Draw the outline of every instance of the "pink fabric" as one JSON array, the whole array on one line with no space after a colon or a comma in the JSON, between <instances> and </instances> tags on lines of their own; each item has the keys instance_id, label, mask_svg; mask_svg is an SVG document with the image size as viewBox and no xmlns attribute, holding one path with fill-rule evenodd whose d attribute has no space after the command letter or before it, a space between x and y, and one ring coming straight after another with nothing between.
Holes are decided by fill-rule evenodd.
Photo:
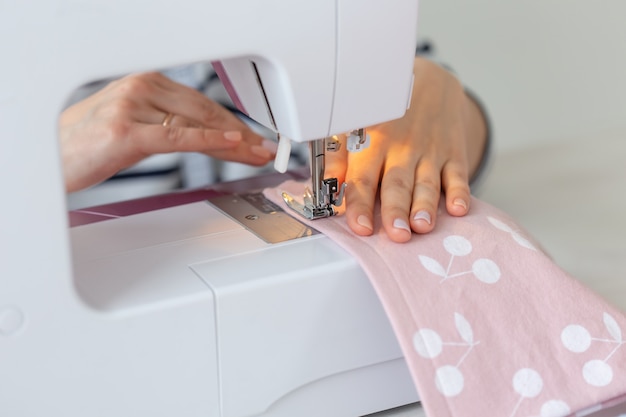
<instances>
[{"instance_id":1,"label":"pink fabric","mask_svg":"<svg viewBox=\"0 0 626 417\"><path fill-rule=\"evenodd\" d=\"M384 306L400 343L427 415L431 417L463 416L546 417L566 416L602 404L609 405L626 392L626 318L624 314L569 276L538 248L510 217L475 198L469 216L455 218L440 210L436 229L428 235L414 235L410 243L398 244L390 241L382 229L379 214L375 220L375 234L369 237L358 237L351 232L342 216L310 222L311 226L325 234L357 258L370 279ZM296 196L302 195L304 187L302 183L288 182L275 189L266 190L266 195L292 213L284 204L277 191L285 190Z\"/></svg>"}]
</instances>

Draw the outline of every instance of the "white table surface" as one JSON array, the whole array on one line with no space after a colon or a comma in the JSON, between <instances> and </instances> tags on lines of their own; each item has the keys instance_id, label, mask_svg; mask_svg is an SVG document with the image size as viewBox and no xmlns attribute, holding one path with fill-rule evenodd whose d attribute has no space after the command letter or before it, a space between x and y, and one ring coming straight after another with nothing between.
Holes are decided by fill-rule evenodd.
<instances>
[{"instance_id":1,"label":"white table surface","mask_svg":"<svg viewBox=\"0 0 626 417\"><path fill-rule=\"evenodd\" d=\"M558 265L618 307L626 312L626 129L619 131L603 132L591 137L565 139L559 143L494 155L488 176L478 191L479 198L509 213L539 241ZM417 404L371 415L377 417L425 417L424 410Z\"/></svg>"}]
</instances>

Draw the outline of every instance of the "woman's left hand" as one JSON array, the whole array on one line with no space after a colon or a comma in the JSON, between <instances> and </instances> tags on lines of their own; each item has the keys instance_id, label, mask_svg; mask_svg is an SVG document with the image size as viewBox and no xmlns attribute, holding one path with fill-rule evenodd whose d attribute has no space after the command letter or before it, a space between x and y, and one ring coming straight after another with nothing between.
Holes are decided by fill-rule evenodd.
<instances>
[{"instance_id":1,"label":"woman's left hand","mask_svg":"<svg viewBox=\"0 0 626 417\"><path fill-rule=\"evenodd\" d=\"M59 131L66 187L66 191L73 192L103 181L122 170L153 154L176 152L201 152L216 158L259 166L266 164L275 156L275 144L252 131L247 125L225 108L197 91L173 81L159 73L133 74L112 82L98 92L63 111L59 120Z\"/></svg>"},{"instance_id":2,"label":"woman's left hand","mask_svg":"<svg viewBox=\"0 0 626 417\"><path fill-rule=\"evenodd\" d=\"M367 236L373 234L373 219L375 198L380 190L382 224L390 239L396 242L407 242L411 237L412 232L427 233L434 229L441 192L445 193L445 205L448 213L454 216L462 216L468 213L470 201L469 179L479 165L485 146L487 132L483 115L474 101L467 96L462 85L451 73L432 62L418 56L414 65L415 78L410 108L402 118L371 127L367 131L372 139L369 148L357 153L338 152L326 154L326 176L345 180L348 185L346 191L346 218L351 229L358 235Z\"/></svg>"}]
</instances>

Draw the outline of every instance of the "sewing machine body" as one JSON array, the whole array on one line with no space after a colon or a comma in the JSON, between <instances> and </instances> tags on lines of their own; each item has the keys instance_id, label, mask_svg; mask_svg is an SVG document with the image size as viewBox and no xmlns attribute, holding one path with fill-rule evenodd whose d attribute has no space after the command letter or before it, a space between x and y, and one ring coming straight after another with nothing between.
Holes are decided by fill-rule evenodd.
<instances>
[{"instance_id":1,"label":"sewing machine body","mask_svg":"<svg viewBox=\"0 0 626 417\"><path fill-rule=\"evenodd\" d=\"M346 396L353 381L368 381L355 375L361 370L403 362L384 316L357 264L321 236L271 247L254 239L203 203L76 228L68 229L56 120L72 90L83 84L132 72L158 69L195 62L251 58L257 63L279 132L302 142L402 116L408 101L417 10L416 1L372 1L328 0L309 2L233 0L219 1L181 0L175 3L138 0L43 0L35 2L5 2L0 5L0 40L5 64L0 82L0 114L4 140L0 141L0 182L4 198L0 210L0 414L13 416L170 415L207 416L304 415L318 403L345 415L360 413L360 404L370 403L369 395L344 403L352 409L342 413L340 394ZM310 249L329 254L328 264L306 269ZM315 293L331 293L332 308L315 304ZM311 346L321 347L315 363L301 364ZM396 392L395 380L384 377L377 387ZM247 110L259 119L265 109L247 103ZM264 254L270 259L288 259L288 265L263 263ZM379 327L349 329L354 324L367 324L367 316ZM223 281L237 271L237 285Z\"/></svg>"},{"instance_id":2,"label":"sewing machine body","mask_svg":"<svg viewBox=\"0 0 626 417\"><path fill-rule=\"evenodd\" d=\"M254 416L361 416L419 400L399 347L382 306L358 263L326 237L305 227L298 231L301 238L270 244L205 200L71 228L76 287L82 300L100 316L100 324L114 333L107 336L133 348L117 351L116 360L103 370L101 383L123 377L116 390L104 396L117 415L132 415L118 396L130 389L139 396L132 402L155 415L171 415L185 405L188 415L233 417ZM102 390L95 390L96 395L80 395L80 400L97 410ZM291 235L294 225L273 224ZM173 363L155 365L154 359L162 356ZM249 217L258 213L251 208Z\"/></svg>"}]
</instances>

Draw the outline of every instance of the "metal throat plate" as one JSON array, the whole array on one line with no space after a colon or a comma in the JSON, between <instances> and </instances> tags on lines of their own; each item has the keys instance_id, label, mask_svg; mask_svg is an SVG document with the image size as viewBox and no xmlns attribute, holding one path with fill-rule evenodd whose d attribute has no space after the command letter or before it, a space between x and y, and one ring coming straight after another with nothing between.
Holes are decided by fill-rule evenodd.
<instances>
[{"instance_id":1,"label":"metal throat plate","mask_svg":"<svg viewBox=\"0 0 626 417\"><path fill-rule=\"evenodd\" d=\"M268 199L260 192L242 194L230 194L208 199L208 202L263 240L268 243L277 243L310 236L321 233L315 229L302 223L289 215L280 207Z\"/></svg>"}]
</instances>

